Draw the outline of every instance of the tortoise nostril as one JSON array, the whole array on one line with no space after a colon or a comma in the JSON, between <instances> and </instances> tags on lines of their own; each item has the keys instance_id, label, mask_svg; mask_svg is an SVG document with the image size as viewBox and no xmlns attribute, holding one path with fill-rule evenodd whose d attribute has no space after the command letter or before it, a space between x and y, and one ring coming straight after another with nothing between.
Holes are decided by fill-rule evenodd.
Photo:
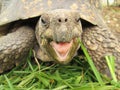
<instances>
[{"instance_id":1,"label":"tortoise nostril","mask_svg":"<svg viewBox=\"0 0 120 90\"><path fill-rule=\"evenodd\" d=\"M58 21L59 23L63 22L67 22L69 20L67 18L63 19L59 18Z\"/></svg>"},{"instance_id":2,"label":"tortoise nostril","mask_svg":"<svg viewBox=\"0 0 120 90\"><path fill-rule=\"evenodd\" d=\"M58 19L58 22L61 22L61 19Z\"/></svg>"},{"instance_id":3,"label":"tortoise nostril","mask_svg":"<svg viewBox=\"0 0 120 90\"><path fill-rule=\"evenodd\" d=\"M69 19L65 18L65 22L69 21L67 20Z\"/></svg>"}]
</instances>

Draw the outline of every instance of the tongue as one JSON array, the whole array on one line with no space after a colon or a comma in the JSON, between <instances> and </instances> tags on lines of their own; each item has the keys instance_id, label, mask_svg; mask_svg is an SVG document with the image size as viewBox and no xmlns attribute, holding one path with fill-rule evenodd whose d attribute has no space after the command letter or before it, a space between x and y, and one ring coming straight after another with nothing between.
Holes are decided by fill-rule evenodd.
<instances>
[{"instance_id":1,"label":"tongue","mask_svg":"<svg viewBox=\"0 0 120 90\"><path fill-rule=\"evenodd\" d=\"M57 42L52 42L52 44L51 44L53 48L54 48L56 52L58 52L61 57L66 55L70 48L72 44L72 40L70 43L65 42L55 43Z\"/></svg>"}]
</instances>

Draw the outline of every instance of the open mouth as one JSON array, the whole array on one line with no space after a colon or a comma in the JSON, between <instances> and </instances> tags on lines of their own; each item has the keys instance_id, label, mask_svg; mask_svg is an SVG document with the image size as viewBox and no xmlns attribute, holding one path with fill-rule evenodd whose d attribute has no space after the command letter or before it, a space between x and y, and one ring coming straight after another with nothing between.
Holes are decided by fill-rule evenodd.
<instances>
[{"instance_id":1,"label":"open mouth","mask_svg":"<svg viewBox=\"0 0 120 90\"><path fill-rule=\"evenodd\" d=\"M41 41L45 42L41 44L43 48L44 48L46 52L51 58L57 62L62 64L66 64L72 60L72 59L75 55L79 47L79 45L78 38L75 38L73 39L69 42L60 42L58 43L54 41L48 42L49 41L45 39Z\"/></svg>"},{"instance_id":2,"label":"open mouth","mask_svg":"<svg viewBox=\"0 0 120 90\"><path fill-rule=\"evenodd\" d=\"M70 42L63 42L57 43L53 41L50 43L50 44L56 53L58 57L59 57L61 61L64 61L66 59L71 47L72 47L73 41L72 39Z\"/></svg>"}]
</instances>

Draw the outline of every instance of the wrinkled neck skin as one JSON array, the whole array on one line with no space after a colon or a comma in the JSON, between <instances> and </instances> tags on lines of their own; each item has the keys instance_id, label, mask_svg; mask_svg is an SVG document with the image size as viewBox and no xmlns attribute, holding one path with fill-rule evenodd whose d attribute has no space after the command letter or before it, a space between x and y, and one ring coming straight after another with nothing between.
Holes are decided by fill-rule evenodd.
<instances>
[{"instance_id":1,"label":"wrinkled neck skin","mask_svg":"<svg viewBox=\"0 0 120 90\"><path fill-rule=\"evenodd\" d=\"M42 14L40 18L36 27L36 37L39 45L39 49L37 55L37 57L43 61L49 61L51 60L62 64L66 64L71 61L77 51L79 47L78 37L79 38L81 38L82 30L80 19L80 16L78 12L77 11L73 11L61 9L57 9L57 10L50 11Z\"/></svg>"}]
</instances>

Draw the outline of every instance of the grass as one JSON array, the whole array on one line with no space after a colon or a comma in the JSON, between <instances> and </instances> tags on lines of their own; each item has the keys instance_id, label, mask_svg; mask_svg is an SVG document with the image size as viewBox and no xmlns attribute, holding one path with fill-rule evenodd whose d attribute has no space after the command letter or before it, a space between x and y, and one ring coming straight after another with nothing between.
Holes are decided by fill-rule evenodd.
<instances>
[{"instance_id":1,"label":"grass","mask_svg":"<svg viewBox=\"0 0 120 90\"><path fill-rule=\"evenodd\" d=\"M109 80L109 79L100 75L100 74L95 67L89 55L84 47L81 42L81 46L85 55L86 56L82 56L73 58L72 62L67 65L63 65L52 63L53 62L49 63L40 62L40 67L35 63L31 57L32 56L31 51L27 61L27 63L23 65L16 67L9 72L8 72L4 74L0 75L0 90L41 90L45 89L54 90L62 90L66 89L75 90L120 90L120 82L118 82L115 76L114 71L114 58L112 57L106 56L106 59L112 75L113 80Z\"/></svg>"},{"instance_id":2,"label":"grass","mask_svg":"<svg viewBox=\"0 0 120 90\"><path fill-rule=\"evenodd\" d=\"M100 75L93 62L91 58L87 52L86 48L84 46L80 40L80 44L83 51L86 57L88 62L91 67L91 68L93 71L100 85L103 85L104 83L102 80L101 76Z\"/></svg>"},{"instance_id":3,"label":"grass","mask_svg":"<svg viewBox=\"0 0 120 90\"><path fill-rule=\"evenodd\" d=\"M117 79L115 73L115 57L111 56L107 56L105 57L110 71L113 81L117 83Z\"/></svg>"}]
</instances>

